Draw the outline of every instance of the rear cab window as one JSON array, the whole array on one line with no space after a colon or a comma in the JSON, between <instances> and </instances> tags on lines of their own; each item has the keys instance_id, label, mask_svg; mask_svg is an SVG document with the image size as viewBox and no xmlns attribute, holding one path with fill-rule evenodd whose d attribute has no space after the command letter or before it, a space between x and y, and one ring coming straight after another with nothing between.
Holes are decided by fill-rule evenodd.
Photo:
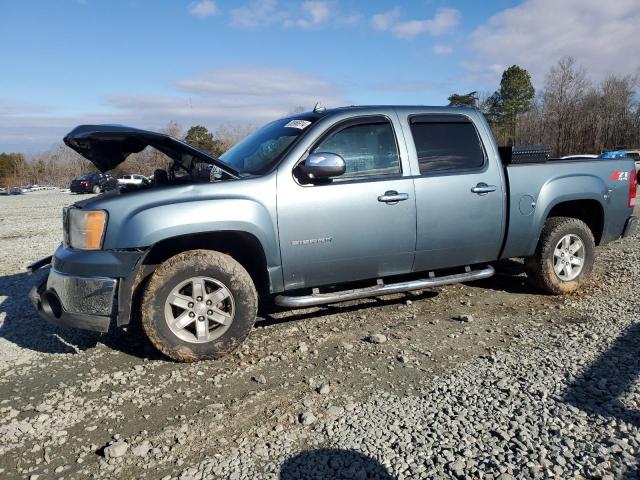
<instances>
[{"instance_id":1,"label":"rear cab window","mask_svg":"<svg viewBox=\"0 0 640 480\"><path fill-rule=\"evenodd\" d=\"M469 118L463 115L453 114L426 114L409 116L410 129L415 145L420 174L425 175L452 172L475 171L483 168L486 156L478 133L475 126Z\"/></svg>"}]
</instances>

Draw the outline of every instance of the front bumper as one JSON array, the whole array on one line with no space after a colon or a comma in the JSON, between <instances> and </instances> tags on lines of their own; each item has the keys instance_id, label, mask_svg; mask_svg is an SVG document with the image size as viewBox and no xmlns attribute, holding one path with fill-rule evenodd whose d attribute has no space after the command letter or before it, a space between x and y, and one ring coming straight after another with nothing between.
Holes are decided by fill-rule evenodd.
<instances>
[{"instance_id":1,"label":"front bumper","mask_svg":"<svg viewBox=\"0 0 640 480\"><path fill-rule=\"evenodd\" d=\"M108 332L112 319L116 317L115 300L118 283L117 279L102 277L73 276L61 273L52 268L47 277L38 285L33 287L29 294L30 299L41 317L51 323L62 326L91 330L101 332Z\"/></svg>"},{"instance_id":2,"label":"front bumper","mask_svg":"<svg viewBox=\"0 0 640 480\"><path fill-rule=\"evenodd\" d=\"M635 216L630 216L627 220L624 227L622 235L622 238L625 238L633 234L636 228L637 228L638 218Z\"/></svg>"}]
</instances>

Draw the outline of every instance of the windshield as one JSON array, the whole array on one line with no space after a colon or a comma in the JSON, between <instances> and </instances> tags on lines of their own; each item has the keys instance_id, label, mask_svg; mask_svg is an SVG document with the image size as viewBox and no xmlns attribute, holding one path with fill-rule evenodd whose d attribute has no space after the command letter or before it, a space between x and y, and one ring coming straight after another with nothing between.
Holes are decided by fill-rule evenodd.
<instances>
[{"instance_id":1,"label":"windshield","mask_svg":"<svg viewBox=\"0 0 640 480\"><path fill-rule=\"evenodd\" d=\"M286 150L312 123L315 119L313 117L293 119L289 118L277 120L266 125L250 135L219 157L221 160L241 173L259 174L269 170Z\"/></svg>"}]
</instances>

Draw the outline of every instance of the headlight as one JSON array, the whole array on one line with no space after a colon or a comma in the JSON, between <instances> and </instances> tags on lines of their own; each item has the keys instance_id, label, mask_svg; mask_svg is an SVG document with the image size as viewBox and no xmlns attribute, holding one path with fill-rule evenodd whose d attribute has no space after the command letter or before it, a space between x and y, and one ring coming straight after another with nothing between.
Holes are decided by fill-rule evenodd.
<instances>
[{"instance_id":1,"label":"headlight","mask_svg":"<svg viewBox=\"0 0 640 480\"><path fill-rule=\"evenodd\" d=\"M107 220L107 213L101 210L91 211L87 211L75 208L70 208L68 214L69 214L68 223L68 232L69 246L73 248L91 250L96 250L101 248Z\"/></svg>"}]
</instances>

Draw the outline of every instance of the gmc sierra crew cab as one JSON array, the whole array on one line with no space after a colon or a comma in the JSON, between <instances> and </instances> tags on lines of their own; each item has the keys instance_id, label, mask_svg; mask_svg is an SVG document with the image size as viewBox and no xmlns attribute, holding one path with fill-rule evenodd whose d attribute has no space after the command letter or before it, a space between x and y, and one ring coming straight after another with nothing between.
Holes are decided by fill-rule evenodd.
<instances>
[{"instance_id":1,"label":"gmc sierra crew cab","mask_svg":"<svg viewBox=\"0 0 640 480\"><path fill-rule=\"evenodd\" d=\"M595 247L629 235L637 223L633 213L636 190L634 162L630 159L598 160L553 160L543 146L498 148L484 116L476 109L414 106L371 106L328 109L320 108L271 122L216 158L168 135L122 126L85 124L67 134L63 141L106 173L132 154L150 146L169 156L173 164L165 170L157 170L152 185L119 189L75 203L63 210L64 240L52 256L32 263L31 271L51 265L47 277L29 293L40 316L53 323L103 332L139 319L150 341L166 356L183 361L217 358L239 347L253 328L259 299L292 309L487 278L494 274L493 261L523 256L530 284L552 295L575 292L591 272L595 257Z\"/></svg>"}]
</instances>

